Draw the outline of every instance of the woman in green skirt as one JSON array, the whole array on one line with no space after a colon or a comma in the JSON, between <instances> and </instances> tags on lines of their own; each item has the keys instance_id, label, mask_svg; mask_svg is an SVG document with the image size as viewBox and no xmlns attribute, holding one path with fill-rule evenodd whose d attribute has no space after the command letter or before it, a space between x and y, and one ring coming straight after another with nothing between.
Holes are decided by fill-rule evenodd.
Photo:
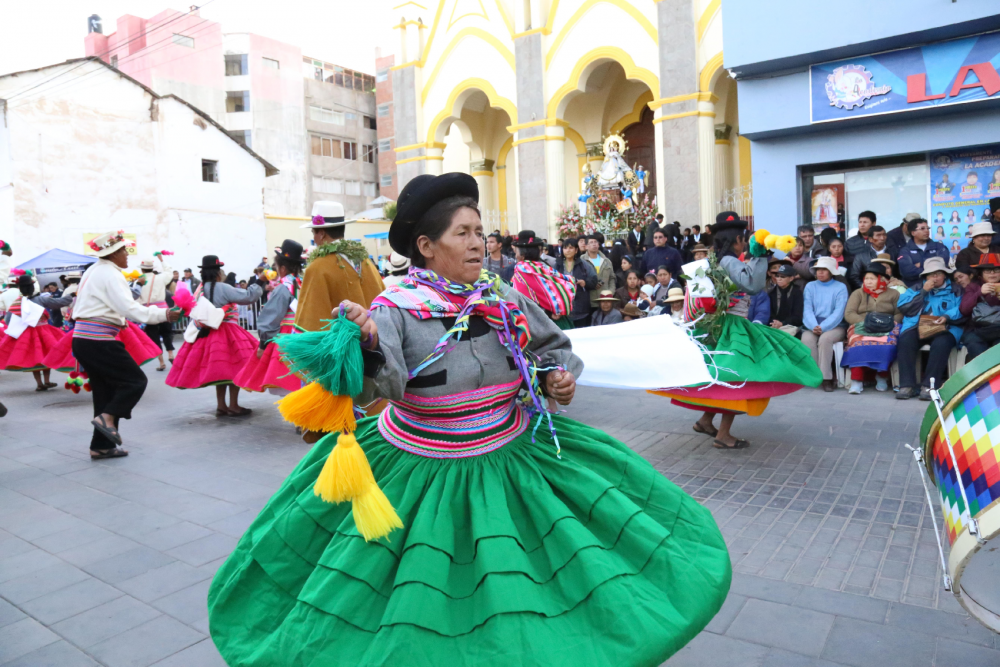
<instances>
[{"instance_id":1,"label":"woman in green skirt","mask_svg":"<svg viewBox=\"0 0 1000 667\"><path fill-rule=\"evenodd\" d=\"M659 665L696 635L718 611L730 587L731 569L726 545L710 513L626 446L598 430L544 411L546 397L566 406L572 399L582 364L559 327L537 304L482 270L484 246L475 179L463 174L416 177L402 191L389 239L394 250L412 258L409 277L377 298L369 312L355 303L342 303L340 314L359 326L365 385L359 403L380 396L391 404L380 416L359 421L354 436L403 527L377 539L355 522L350 503L328 504L313 491L338 436L320 440L264 508L215 577L209 593L210 628L217 647L230 666L441 665L510 666Z\"/></svg>"}]
</instances>

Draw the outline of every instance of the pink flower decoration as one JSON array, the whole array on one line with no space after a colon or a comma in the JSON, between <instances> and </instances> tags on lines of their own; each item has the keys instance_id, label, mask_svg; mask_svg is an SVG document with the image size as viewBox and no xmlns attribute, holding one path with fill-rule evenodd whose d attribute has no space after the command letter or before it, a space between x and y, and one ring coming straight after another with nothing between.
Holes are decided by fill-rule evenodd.
<instances>
[{"instance_id":1,"label":"pink flower decoration","mask_svg":"<svg viewBox=\"0 0 1000 667\"><path fill-rule=\"evenodd\" d=\"M325 219L321 216L320 215L316 215L312 217L312 223L315 225L321 225L325 223Z\"/></svg>"}]
</instances>

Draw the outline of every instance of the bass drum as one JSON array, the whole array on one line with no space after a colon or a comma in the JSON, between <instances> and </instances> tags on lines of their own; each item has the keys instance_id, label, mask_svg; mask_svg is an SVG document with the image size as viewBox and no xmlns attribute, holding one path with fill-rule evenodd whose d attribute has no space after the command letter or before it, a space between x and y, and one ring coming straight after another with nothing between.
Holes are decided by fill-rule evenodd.
<instances>
[{"instance_id":1,"label":"bass drum","mask_svg":"<svg viewBox=\"0 0 1000 667\"><path fill-rule=\"evenodd\" d=\"M927 410L920 431L924 460L931 478L938 491L945 532L950 546L948 566L953 592L970 615L995 632L1000 632L1000 347L994 347L961 369L941 387L943 426L933 403ZM972 518L978 522L982 541L968 530ZM956 470L944 433L948 436L958 465Z\"/></svg>"}]
</instances>

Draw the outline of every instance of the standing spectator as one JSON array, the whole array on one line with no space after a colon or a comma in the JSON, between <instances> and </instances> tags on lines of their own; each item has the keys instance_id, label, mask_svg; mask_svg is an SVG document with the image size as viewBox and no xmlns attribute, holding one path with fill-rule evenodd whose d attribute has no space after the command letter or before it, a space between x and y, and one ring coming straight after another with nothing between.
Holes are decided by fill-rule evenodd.
<instances>
[{"instance_id":1,"label":"standing spectator","mask_svg":"<svg viewBox=\"0 0 1000 667\"><path fill-rule=\"evenodd\" d=\"M707 237L707 235L701 233L701 227L697 224L692 226L690 235L685 238L684 250L693 253L696 245L701 244L707 248L711 241Z\"/></svg>"},{"instance_id":2,"label":"standing spectator","mask_svg":"<svg viewBox=\"0 0 1000 667\"><path fill-rule=\"evenodd\" d=\"M646 248L644 226L641 220L637 219L633 223L633 228L628 235L626 241L630 254L634 257L640 257Z\"/></svg>"},{"instance_id":3,"label":"standing spectator","mask_svg":"<svg viewBox=\"0 0 1000 667\"><path fill-rule=\"evenodd\" d=\"M976 271L976 279L968 283L964 290L960 307L962 315L970 319L962 341L967 350L967 363L1000 341L1000 255L994 253L982 254L979 261L973 267Z\"/></svg>"},{"instance_id":4,"label":"standing spectator","mask_svg":"<svg viewBox=\"0 0 1000 667\"><path fill-rule=\"evenodd\" d=\"M864 271L875 257L886 252L886 232L884 228L878 225L874 225L869 228L869 234L865 247L854 254L853 261L848 276L849 287L853 290L860 288Z\"/></svg>"},{"instance_id":5,"label":"standing spectator","mask_svg":"<svg viewBox=\"0 0 1000 667\"><path fill-rule=\"evenodd\" d=\"M189 267L184 270L184 276L181 282L185 285L190 293L194 294L197 288L202 283L199 279L193 275L192 271Z\"/></svg>"},{"instance_id":6,"label":"standing spectator","mask_svg":"<svg viewBox=\"0 0 1000 667\"><path fill-rule=\"evenodd\" d=\"M618 301L610 290L601 290L599 297L597 298L598 308L592 313L591 326L597 326L621 323L623 321L621 313L616 308Z\"/></svg>"},{"instance_id":7,"label":"standing spectator","mask_svg":"<svg viewBox=\"0 0 1000 667\"><path fill-rule=\"evenodd\" d=\"M554 269L556 265L557 254L554 246L546 244L542 249L540 256L540 260L550 267Z\"/></svg>"},{"instance_id":8,"label":"standing spectator","mask_svg":"<svg viewBox=\"0 0 1000 667\"><path fill-rule=\"evenodd\" d=\"M950 254L946 246L930 239L930 226L924 218L915 218L906 223L909 234L911 238L903 248L898 257L900 276L909 289L920 285L927 260L931 258L939 258L946 266L950 259Z\"/></svg>"},{"instance_id":9,"label":"standing spectator","mask_svg":"<svg viewBox=\"0 0 1000 667\"><path fill-rule=\"evenodd\" d=\"M796 282L800 289L804 289L805 285L814 279L811 270L813 259L805 250L805 245L801 238L798 238L795 245L789 253L788 257L792 262L797 275Z\"/></svg>"},{"instance_id":10,"label":"standing spectator","mask_svg":"<svg viewBox=\"0 0 1000 667\"><path fill-rule=\"evenodd\" d=\"M392 251L388 257L387 264L388 275L383 279L383 283L387 286L397 284L407 275L411 264L409 258Z\"/></svg>"},{"instance_id":11,"label":"standing spectator","mask_svg":"<svg viewBox=\"0 0 1000 667\"><path fill-rule=\"evenodd\" d=\"M797 273L791 265L785 264L778 267L772 288L768 290L770 305L771 327L778 329L797 337L802 326L804 305L802 289L794 281Z\"/></svg>"},{"instance_id":12,"label":"standing spectator","mask_svg":"<svg viewBox=\"0 0 1000 667\"><path fill-rule=\"evenodd\" d=\"M991 213L991 223L994 229L995 235L1000 235L1000 196L989 199L989 206ZM996 237L1000 240L1000 236Z\"/></svg>"},{"instance_id":13,"label":"standing spectator","mask_svg":"<svg viewBox=\"0 0 1000 667\"><path fill-rule=\"evenodd\" d=\"M637 272L633 270L627 271L622 285L616 290L615 295L619 302L619 307L623 307L629 303L638 304L639 301L645 299L645 295L640 291L641 283Z\"/></svg>"},{"instance_id":14,"label":"standing spectator","mask_svg":"<svg viewBox=\"0 0 1000 667\"><path fill-rule=\"evenodd\" d=\"M901 224L895 229L889 231L887 235L887 244L888 252L895 258L899 257L903 249L910 240L910 235L908 227L908 223L913 220L919 219L923 216L914 212L906 214Z\"/></svg>"},{"instance_id":15,"label":"standing spectator","mask_svg":"<svg viewBox=\"0 0 1000 667\"><path fill-rule=\"evenodd\" d=\"M813 269L816 280L806 285L804 292L803 324L805 328L802 334L802 342L810 349L813 359L821 370L823 378L822 387L824 391L831 392L835 389L833 378L833 345L844 340L844 314L848 298L847 287L832 278L838 269L837 263L829 257L820 257Z\"/></svg>"},{"instance_id":16,"label":"standing spectator","mask_svg":"<svg viewBox=\"0 0 1000 667\"><path fill-rule=\"evenodd\" d=\"M557 270L564 274L572 276L577 286L570 317L576 328L589 326L591 309L589 291L596 288L598 280L591 264L579 258L578 251L577 238L568 238L563 241L563 252L557 263Z\"/></svg>"},{"instance_id":17,"label":"standing spectator","mask_svg":"<svg viewBox=\"0 0 1000 667\"><path fill-rule=\"evenodd\" d=\"M980 262L980 256L991 253L1000 253L1000 246L994 245L994 232L991 222L980 222L969 226L969 233L972 239L971 243L957 254L954 266L968 268Z\"/></svg>"},{"instance_id":18,"label":"standing spectator","mask_svg":"<svg viewBox=\"0 0 1000 667\"><path fill-rule=\"evenodd\" d=\"M664 227L664 218L663 214L657 214L654 220L651 220L647 226L645 232L645 244L647 249L651 248L654 244L654 235L657 230L662 230Z\"/></svg>"},{"instance_id":19,"label":"standing spectator","mask_svg":"<svg viewBox=\"0 0 1000 667\"><path fill-rule=\"evenodd\" d=\"M661 265L666 266L672 275L680 275L682 271L682 259L680 253L675 249L667 245L667 234L662 230L657 230L653 235L653 247L648 248L644 253L640 269L644 273L655 270Z\"/></svg>"},{"instance_id":20,"label":"standing spectator","mask_svg":"<svg viewBox=\"0 0 1000 667\"><path fill-rule=\"evenodd\" d=\"M845 312L845 320L848 324L846 349L842 359L842 366L850 368L851 376L850 394L861 394L866 373L876 372L876 390L882 392L887 391L889 370L896 357L896 346L900 331L899 324L903 318L897 306L900 293L888 287L888 276L885 266L880 263L872 263L864 270L862 287L850 296ZM869 313L880 313L891 319L890 331L868 331L866 324Z\"/></svg>"},{"instance_id":21,"label":"standing spectator","mask_svg":"<svg viewBox=\"0 0 1000 667\"><path fill-rule=\"evenodd\" d=\"M634 258L630 255L626 254L621 257L620 262L620 269L615 273L616 285L619 289L625 285L628 272L636 269Z\"/></svg>"},{"instance_id":22,"label":"standing spectator","mask_svg":"<svg viewBox=\"0 0 1000 667\"><path fill-rule=\"evenodd\" d=\"M849 283L847 279L849 264L844 254L844 243L839 237L832 237L827 244L828 253L828 257L835 260L838 266L837 274L834 276L836 280L840 281L850 290Z\"/></svg>"},{"instance_id":23,"label":"standing spectator","mask_svg":"<svg viewBox=\"0 0 1000 667\"><path fill-rule=\"evenodd\" d=\"M902 329L897 345L900 386L896 399L905 400L917 396L916 366L920 349L925 343L930 345L929 359L918 397L922 400L930 400L929 388L932 378L936 387L941 388L950 352L962 338L962 328L955 323L963 317L960 310L962 289L950 281L948 276L952 271L941 257L928 257L924 263L924 267L919 276L923 282L909 288L896 302L904 317Z\"/></svg>"},{"instance_id":24,"label":"standing spectator","mask_svg":"<svg viewBox=\"0 0 1000 667\"><path fill-rule=\"evenodd\" d=\"M583 260L592 265L598 278L598 286L591 291L590 297L592 310L597 308L601 291L608 290L613 294L616 286L614 274L610 259L601 254L599 237L595 234L586 238L586 255Z\"/></svg>"},{"instance_id":25,"label":"standing spectator","mask_svg":"<svg viewBox=\"0 0 1000 667\"><path fill-rule=\"evenodd\" d=\"M853 264L854 259L865 252L870 245L872 229L876 221L876 214L871 211L862 211L858 217L858 226L856 234L847 239L845 246L845 254Z\"/></svg>"},{"instance_id":26,"label":"standing spectator","mask_svg":"<svg viewBox=\"0 0 1000 667\"><path fill-rule=\"evenodd\" d=\"M823 249L821 244L815 238L815 229L810 225L803 225L798 228L797 233L798 238L802 241L804 253L811 259L814 259L820 255Z\"/></svg>"},{"instance_id":27,"label":"standing spectator","mask_svg":"<svg viewBox=\"0 0 1000 667\"><path fill-rule=\"evenodd\" d=\"M483 263L483 268L491 272L502 276L506 268L514 266L515 260L503 254L503 240L499 232L493 232L487 236L486 243L487 254Z\"/></svg>"}]
</instances>

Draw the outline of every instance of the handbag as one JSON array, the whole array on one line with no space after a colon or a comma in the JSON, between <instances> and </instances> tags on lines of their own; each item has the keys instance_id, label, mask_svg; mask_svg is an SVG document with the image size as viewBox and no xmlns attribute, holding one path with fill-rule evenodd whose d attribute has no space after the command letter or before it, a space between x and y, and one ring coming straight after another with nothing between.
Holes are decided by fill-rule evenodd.
<instances>
[{"instance_id":1,"label":"handbag","mask_svg":"<svg viewBox=\"0 0 1000 667\"><path fill-rule=\"evenodd\" d=\"M865 317L863 325L864 332L869 335L877 335L888 334L893 330L895 323L893 316L887 313L873 312L868 312Z\"/></svg>"},{"instance_id":2,"label":"handbag","mask_svg":"<svg viewBox=\"0 0 1000 667\"><path fill-rule=\"evenodd\" d=\"M918 335L921 340L931 338L947 330L947 324L935 324L939 316L928 314L923 314L919 317L918 324Z\"/></svg>"},{"instance_id":3,"label":"handbag","mask_svg":"<svg viewBox=\"0 0 1000 667\"><path fill-rule=\"evenodd\" d=\"M985 302L981 301L975 305L971 315L972 325L977 328L996 326L1000 325L1000 307L992 306Z\"/></svg>"}]
</instances>

